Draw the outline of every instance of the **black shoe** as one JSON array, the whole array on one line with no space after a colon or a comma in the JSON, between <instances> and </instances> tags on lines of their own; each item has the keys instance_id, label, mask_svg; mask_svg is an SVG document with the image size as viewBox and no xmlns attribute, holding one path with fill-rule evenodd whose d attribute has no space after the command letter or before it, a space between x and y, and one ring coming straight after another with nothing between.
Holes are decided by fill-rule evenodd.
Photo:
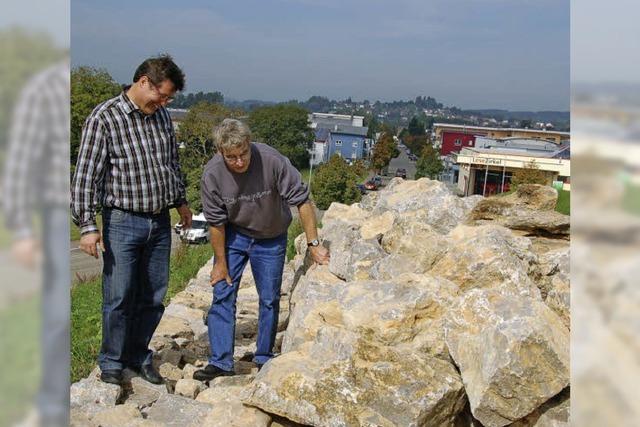
<instances>
[{"instance_id":1,"label":"black shoe","mask_svg":"<svg viewBox=\"0 0 640 427\"><path fill-rule=\"evenodd\" d=\"M147 364L142 366L138 368L130 368L134 371L142 378L149 382L153 384L164 384L164 378L160 374L151 364Z\"/></svg>"},{"instance_id":2,"label":"black shoe","mask_svg":"<svg viewBox=\"0 0 640 427\"><path fill-rule=\"evenodd\" d=\"M108 370L102 371L100 375L100 379L102 382L109 383L117 385L121 385L123 381L122 370L115 369L113 370Z\"/></svg>"},{"instance_id":3,"label":"black shoe","mask_svg":"<svg viewBox=\"0 0 640 427\"><path fill-rule=\"evenodd\" d=\"M232 371L226 371L221 369L216 366L209 364L203 369L195 371L193 375L193 379L200 381L209 381L217 377L222 376L231 376L236 374Z\"/></svg>"},{"instance_id":4,"label":"black shoe","mask_svg":"<svg viewBox=\"0 0 640 427\"><path fill-rule=\"evenodd\" d=\"M264 364L255 363L255 364L257 368L258 372L260 372L264 365Z\"/></svg>"}]
</instances>

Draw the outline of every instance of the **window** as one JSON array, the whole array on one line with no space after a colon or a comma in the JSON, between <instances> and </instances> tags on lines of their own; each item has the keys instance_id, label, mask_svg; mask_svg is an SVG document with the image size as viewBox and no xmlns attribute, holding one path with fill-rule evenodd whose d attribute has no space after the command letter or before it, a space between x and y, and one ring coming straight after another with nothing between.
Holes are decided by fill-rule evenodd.
<instances>
[{"instance_id":1,"label":"window","mask_svg":"<svg viewBox=\"0 0 640 427\"><path fill-rule=\"evenodd\" d=\"M357 148L359 144L357 141L355 142L353 142L352 145L353 148Z\"/></svg>"},{"instance_id":2,"label":"window","mask_svg":"<svg viewBox=\"0 0 640 427\"><path fill-rule=\"evenodd\" d=\"M457 146L461 146L461 139L457 139L454 141L454 145Z\"/></svg>"},{"instance_id":3,"label":"window","mask_svg":"<svg viewBox=\"0 0 640 427\"><path fill-rule=\"evenodd\" d=\"M342 141L340 140L336 140L335 142L335 146L337 147L341 147L342 145Z\"/></svg>"}]
</instances>

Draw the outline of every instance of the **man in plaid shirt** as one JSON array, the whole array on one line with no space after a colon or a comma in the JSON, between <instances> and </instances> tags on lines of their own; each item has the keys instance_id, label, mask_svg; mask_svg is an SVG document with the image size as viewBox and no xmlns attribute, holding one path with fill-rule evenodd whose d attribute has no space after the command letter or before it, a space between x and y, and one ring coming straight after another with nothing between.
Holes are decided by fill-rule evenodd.
<instances>
[{"instance_id":1,"label":"man in plaid shirt","mask_svg":"<svg viewBox=\"0 0 640 427\"><path fill-rule=\"evenodd\" d=\"M76 168L71 190L71 208L74 221L81 231L80 249L97 258L101 249L103 253L103 278L102 345L98 360L103 381L118 384L122 382L122 370L128 367L152 383L160 384L164 380L151 364L153 352L147 347L164 311L163 301L168 285L171 236L169 208L176 208L185 227L190 228L192 214L186 202L184 183L178 162L177 142L169 114L165 107L184 86L184 74L168 54L145 60L136 70L132 84L119 95L98 105L88 117L83 130ZM102 206L103 229L101 234L96 222L96 208Z\"/></svg>"}]
</instances>

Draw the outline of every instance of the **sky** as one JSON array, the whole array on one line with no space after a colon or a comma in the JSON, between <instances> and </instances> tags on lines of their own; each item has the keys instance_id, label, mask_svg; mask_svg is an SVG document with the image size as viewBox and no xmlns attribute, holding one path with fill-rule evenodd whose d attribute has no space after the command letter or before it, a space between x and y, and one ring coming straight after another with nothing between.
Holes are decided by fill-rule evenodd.
<instances>
[{"instance_id":1,"label":"sky","mask_svg":"<svg viewBox=\"0 0 640 427\"><path fill-rule=\"evenodd\" d=\"M68 48L70 40L70 0L10 0L6 2L3 2L0 14L0 29L12 27L19 27L31 31L47 34L53 41L55 46L62 48Z\"/></svg>"},{"instance_id":2,"label":"sky","mask_svg":"<svg viewBox=\"0 0 640 427\"><path fill-rule=\"evenodd\" d=\"M377 100L385 101L414 99L418 95L435 97L439 102L464 108L498 108L514 110L568 110L570 90L570 0L288 0L222 1L200 0L137 2L121 1L73 0L71 4L71 50L73 66L85 65L104 68L120 83L129 82L137 65L148 56L169 52L187 76L186 92L221 91L226 99L255 99L271 101L304 100L315 94L332 99Z\"/></svg>"}]
</instances>

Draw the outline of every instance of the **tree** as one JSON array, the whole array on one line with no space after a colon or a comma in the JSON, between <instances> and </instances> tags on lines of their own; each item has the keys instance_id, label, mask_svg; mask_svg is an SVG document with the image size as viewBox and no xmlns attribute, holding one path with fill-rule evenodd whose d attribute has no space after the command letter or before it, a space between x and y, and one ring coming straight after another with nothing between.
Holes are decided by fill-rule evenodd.
<instances>
[{"instance_id":1,"label":"tree","mask_svg":"<svg viewBox=\"0 0 640 427\"><path fill-rule=\"evenodd\" d=\"M416 164L415 180L423 177L427 177L431 179L437 179L440 173L444 170L444 166L438 152L431 144L427 144L422 151L421 155Z\"/></svg>"},{"instance_id":2,"label":"tree","mask_svg":"<svg viewBox=\"0 0 640 427\"><path fill-rule=\"evenodd\" d=\"M408 126L408 131L410 135L415 136L425 135L425 128L423 123L417 116L413 116Z\"/></svg>"},{"instance_id":3,"label":"tree","mask_svg":"<svg viewBox=\"0 0 640 427\"><path fill-rule=\"evenodd\" d=\"M269 145L275 148L282 154L287 157L296 168L301 169L307 167L309 163L309 154L308 150L315 138L314 132L309 125L308 118L308 111L298 106L289 104L263 107L253 111L249 117L248 123L252 131L255 140Z\"/></svg>"},{"instance_id":4,"label":"tree","mask_svg":"<svg viewBox=\"0 0 640 427\"><path fill-rule=\"evenodd\" d=\"M176 134L177 140L181 147L179 151L181 169L185 180L187 200L194 211L200 211L202 206L200 196L200 180L203 168L206 164L217 151L212 136L213 128L221 123L224 118L239 118L243 113L239 110L228 109L222 105L201 101L188 111Z\"/></svg>"},{"instance_id":5,"label":"tree","mask_svg":"<svg viewBox=\"0 0 640 427\"><path fill-rule=\"evenodd\" d=\"M380 137L376 144L374 145L371 160L371 164L373 168L377 173L381 173L382 169L388 166L392 158L396 157L400 154L393 139L393 138L390 134L385 132Z\"/></svg>"},{"instance_id":6,"label":"tree","mask_svg":"<svg viewBox=\"0 0 640 427\"><path fill-rule=\"evenodd\" d=\"M73 169L77 161L77 156L81 138L82 129L85 121L88 116L98 104L116 96L122 91L121 87L109 74L106 70L92 68L90 67L82 66L72 70L70 80L71 85L70 100L71 123L70 124L70 160Z\"/></svg>"},{"instance_id":7,"label":"tree","mask_svg":"<svg viewBox=\"0 0 640 427\"><path fill-rule=\"evenodd\" d=\"M536 163L534 159L532 161L524 165L524 168L517 169L513 174L511 180L511 185L515 188L522 184L533 184L548 185L549 180L547 173L539 169L538 165Z\"/></svg>"},{"instance_id":8,"label":"tree","mask_svg":"<svg viewBox=\"0 0 640 427\"><path fill-rule=\"evenodd\" d=\"M319 166L312 182L311 188L314 200L318 208L324 210L328 209L332 202L337 202L345 204L351 204L360 201L361 195L356 185L358 178L353 168L350 167L343 158L336 154L330 158L328 162Z\"/></svg>"},{"instance_id":9,"label":"tree","mask_svg":"<svg viewBox=\"0 0 640 427\"><path fill-rule=\"evenodd\" d=\"M197 93L181 94L177 94L174 101L171 106L175 108L188 108L196 104L204 101L205 102L213 104L222 104L224 101L224 97L221 92L210 92L204 93L201 91Z\"/></svg>"}]
</instances>

